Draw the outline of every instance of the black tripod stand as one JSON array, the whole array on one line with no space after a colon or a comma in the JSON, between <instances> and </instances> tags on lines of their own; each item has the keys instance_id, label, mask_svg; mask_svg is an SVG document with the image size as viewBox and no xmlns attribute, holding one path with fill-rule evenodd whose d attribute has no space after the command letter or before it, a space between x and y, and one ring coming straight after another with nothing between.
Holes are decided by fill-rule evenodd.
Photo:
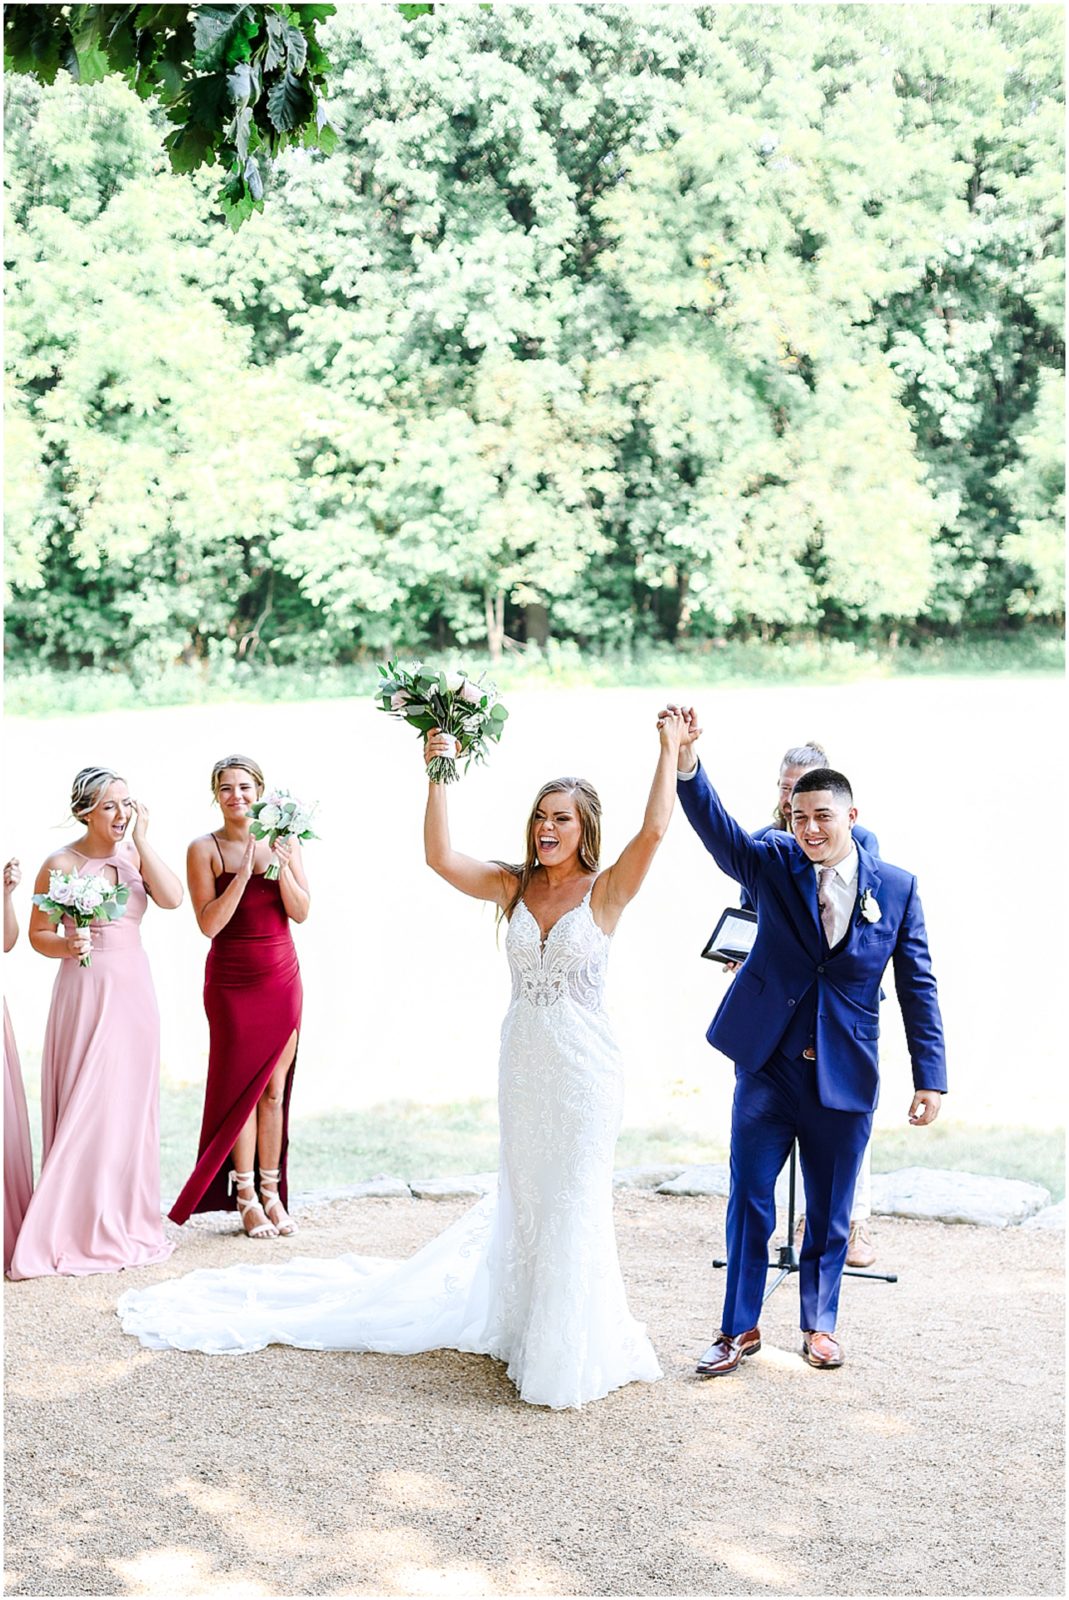
<instances>
[{"instance_id":1,"label":"black tripod stand","mask_svg":"<svg viewBox=\"0 0 1069 1600\"><path fill-rule=\"evenodd\" d=\"M797 1146L797 1141L791 1147L788 1178L787 1243L779 1247L776 1260L769 1262L767 1271L776 1273L775 1278L768 1284L763 1299L767 1300L786 1278L799 1271L799 1254L794 1244L796 1214ZM897 1274L883 1274L857 1268L844 1268L844 1274L879 1281L894 1283L898 1281ZM724 1268L728 1265L724 1259L714 1259L712 1265L716 1268Z\"/></svg>"}]
</instances>

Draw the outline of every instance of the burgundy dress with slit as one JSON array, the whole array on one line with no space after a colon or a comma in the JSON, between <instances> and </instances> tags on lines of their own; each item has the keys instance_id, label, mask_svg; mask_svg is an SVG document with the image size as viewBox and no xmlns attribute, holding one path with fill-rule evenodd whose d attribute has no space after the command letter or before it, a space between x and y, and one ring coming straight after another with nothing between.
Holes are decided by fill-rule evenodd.
<instances>
[{"instance_id":1,"label":"burgundy dress with slit","mask_svg":"<svg viewBox=\"0 0 1069 1600\"><path fill-rule=\"evenodd\" d=\"M250 878L234 915L212 942L205 970L204 1003L210 1030L209 1063L197 1164L168 1215L179 1225L195 1213L236 1208L236 1197L227 1194L232 1151L238 1136L268 1085L273 1071L291 1036L300 1028L303 995L299 967L279 883L256 873ZM287 1203L288 1114L296 1057L285 1082L279 1190L284 1207ZM214 880L218 896L235 874L222 870L222 859Z\"/></svg>"}]
</instances>

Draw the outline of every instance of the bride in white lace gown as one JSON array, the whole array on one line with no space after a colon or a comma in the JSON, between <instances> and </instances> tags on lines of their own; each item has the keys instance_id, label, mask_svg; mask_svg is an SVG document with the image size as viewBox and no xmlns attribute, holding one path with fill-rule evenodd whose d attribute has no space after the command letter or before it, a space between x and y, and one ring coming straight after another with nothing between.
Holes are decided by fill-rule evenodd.
<instances>
[{"instance_id":1,"label":"bride in white lace gown","mask_svg":"<svg viewBox=\"0 0 1069 1600\"><path fill-rule=\"evenodd\" d=\"M620 1055L602 1006L610 939L621 912L642 883L672 812L681 717L666 713L661 723L659 759L642 826L613 866L599 874L600 804L584 779L557 779L539 791L527 826L526 862L515 869L461 855L450 844L444 787L430 784L425 831L427 861L447 880L468 895L496 902L509 921L506 943L513 992L502 1030L499 1074L500 1166L497 1194L488 1196L414 1256L400 1262L356 1255L199 1271L121 1296L121 1326L147 1346L239 1355L275 1343L322 1350L352 1350L407 1354L441 1348L486 1354L503 1362L523 1401L558 1408L579 1406L631 1381L653 1381L663 1375L644 1328L630 1316L618 1262L612 1212L613 1154L622 1114L623 1073ZM447 736L432 734L426 743L425 758L452 753Z\"/></svg>"}]
</instances>

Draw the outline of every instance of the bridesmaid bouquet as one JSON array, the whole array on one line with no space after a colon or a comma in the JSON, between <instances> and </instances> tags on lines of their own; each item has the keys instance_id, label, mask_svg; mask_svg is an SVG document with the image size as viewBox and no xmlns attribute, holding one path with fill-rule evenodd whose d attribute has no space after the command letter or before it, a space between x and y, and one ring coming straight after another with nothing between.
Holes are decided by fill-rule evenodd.
<instances>
[{"instance_id":1,"label":"bridesmaid bouquet","mask_svg":"<svg viewBox=\"0 0 1069 1600\"><path fill-rule=\"evenodd\" d=\"M310 828L316 807L307 805L284 789L276 789L249 807L250 822L249 830L255 839L266 839L272 848L279 837L294 838L304 842L318 837ZM277 880L280 874L279 863L272 861L264 873L265 880Z\"/></svg>"},{"instance_id":2,"label":"bridesmaid bouquet","mask_svg":"<svg viewBox=\"0 0 1069 1600\"><path fill-rule=\"evenodd\" d=\"M488 740L499 741L509 713L499 700L495 685L461 672L450 673L425 671L421 663L405 668L392 661L378 668L383 680L375 694L381 710L419 730L425 736L436 728L452 736L456 746L454 757L436 757L428 764L428 777L434 783L448 783L458 780L457 757L465 756L465 772L472 761L484 762Z\"/></svg>"},{"instance_id":3,"label":"bridesmaid bouquet","mask_svg":"<svg viewBox=\"0 0 1069 1600\"><path fill-rule=\"evenodd\" d=\"M82 875L51 870L48 891L32 895L33 903L45 911L51 923L56 927L66 916L78 927L88 927L94 922L113 922L125 913L129 892L128 885L114 884L103 875ZM79 966L91 967L91 953L79 957Z\"/></svg>"}]
</instances>

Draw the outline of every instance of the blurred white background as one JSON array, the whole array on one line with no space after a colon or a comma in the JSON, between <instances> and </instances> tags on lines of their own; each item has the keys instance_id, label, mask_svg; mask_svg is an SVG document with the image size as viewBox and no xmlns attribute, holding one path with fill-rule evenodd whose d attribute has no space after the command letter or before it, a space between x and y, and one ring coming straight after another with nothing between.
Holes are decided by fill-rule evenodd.
<instances>
[{"instance_id":1,"label":"blurred white background","mask_svg":"<svg viewBox=\"0 0 1069 1600\"><path fill-rule=\"evenodd\" d=\"M417 734L384 718L367 699L270 706L210 706L33 721L9 718L1 851L21 858L25 879L15 902L25 931L34 874L45 856L77 833L63 824L71 777L83 764L112 764L152 809L152 838L165 859L183 874L186 843L218 823L207 784L214 759L237 750L257 757L269 778L320 804L320 841L306 847L313 913L296 934L306 992L295 1114L362 1107L394 1099L446 1102L495 1094L497 1036L509 989L504 952L495 939L494 911L458 895L425 868L420 839L425 788ZM1059 807L1066 791L1063 685L1054 679L917 680L706 691L694 696L703 723L702 758L732 812L750 828L770 817L779 757L786 746L818 738L854 784L861 820L878 832L884 857L918 874L946 1023L951 1091L945 1114L970 1123L1048 1126L1063 1122L1065 1066L1061 1005L1066 980L1064 851ZM608 997L629 1065L628 1124L651 1126L666 1119L707 1135L726 1133L733 1074L703 1036L727 980L698 955L721 909L737 897L678 812L645 887L615 937ZM658 747L653 721L664 690L517 691L506 696L511 715L501 747L450 791L455 846L481 856L517 860L533 792L547 778L579 772L597 785L604 805L606 865L639 823ZM187 904L171 914L150 907L143 927L163 1016L163 1072L174 1083L203 1080L208 1046L200 994L206 946ZM5 963L5 986L27 1077L35 1077L54 967L31 951L24 937ZM884 1008L882 1125L904 1124L912 1084L894 995Z\"/></svg>"}]
</instances>

